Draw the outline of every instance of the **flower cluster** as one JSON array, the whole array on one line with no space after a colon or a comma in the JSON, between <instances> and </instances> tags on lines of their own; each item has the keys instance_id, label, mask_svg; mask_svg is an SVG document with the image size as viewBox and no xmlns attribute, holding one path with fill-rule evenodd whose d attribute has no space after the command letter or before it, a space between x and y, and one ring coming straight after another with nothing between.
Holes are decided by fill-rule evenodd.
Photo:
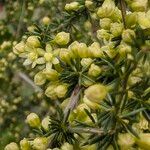
<instances>
[{"instance_id":1,"label":"flower cluster","mask_svg":"<svg viewBox=\"0 0 150 150\"><path fill-rule=\"evenodd\" d=\"M47 97L54 102L56 106L60 105L61 109L57 107L59 115L47 117L41 121L37 114L32 113L27 116L26 122L35 130L38 135L31 140L23 139L20 143L21 150L27 150L31 149L38 150L45 150L49 147L59 149L85 149L101 149L138 149L140 148L148 150L150 146L149 122L150 98L149 100L150 88L150 77L149 65L150 51L149 47L150 41L150 28L149 24L150 20L149 15L150 13L148 0L140 1L142 0L123 0L117 3L115 0L106 0L102 3L98 1L97 3L91 0L87 0L82 3L76 2L72 2L65 5L65 11L72 14L80 13L81 10L87 11L86 13L90 18L92 29L91 38L90 42L83 42L85 34L81 40L77 40L76 35L69 33L65 29L55 35L52 32L52 36L46 40L46 33L39 33L35 35L34 31L44 31L37 26L29 36L22 39L22 41L14 46L13 51L16 55L25 59L24 66L31 65L33 70L35 69L36 73L34 77L34 81L38 86L42 86ZM12 143L6 146L5 150L10 150L14 145L14 149L19 150L18 144ZM52 24L45 17L45 23L47 29ZM99 21L99 27L94 25ZM95 24L92 22L94 17ZM88 132L88 136L84 135ZM80 139L84 136L84 140Z\"/></svg>"}]
</instances>

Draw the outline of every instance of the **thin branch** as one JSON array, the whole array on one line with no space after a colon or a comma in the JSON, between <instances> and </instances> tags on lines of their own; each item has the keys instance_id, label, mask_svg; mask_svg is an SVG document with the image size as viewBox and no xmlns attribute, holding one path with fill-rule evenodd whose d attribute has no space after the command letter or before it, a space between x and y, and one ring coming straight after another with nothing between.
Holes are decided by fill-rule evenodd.
<instances>
[{"instance_id":1,"label":"thin branch","mask_svg":"<svg viewBox=\"0 0 150 150\"><path fill-rule=\"evenodd\" d=\"M74 128L69 127L68 129L72 132L75 133L92 133L100 135L103 135L104 134L104 130L103 130L99 128L93 128L87 127L89 128L85 127L84 128L82 127L72 127Z\"/></svg>"},{"instance_id":2,"label":"thin branch","mask_svg":"<svg viewBox=\"0 0 150 150\"><path fill-rule=\"evenodd\" d=\"M20 73L19 71L18 76L22 79L27 83L32 86L35 91L38 92L42 92L43 90L41 88L34 84L34 82L25 74L21 72Z\"/></svg>"},{"instance_id":3,"label":"thin branch","mask_svg":"<svg viewBox=\"0 0 150 150\"><path fill-rule=\"evenodd\" d=\"M126 5L124 0L119 0L120 6L121 8L122 18L124 26L125 30L126 28L126 22L125 18L126 14Z\"/></svg>"},{"instance_id":4,"label":"thin branch","mask_svg":"<svg viewBox=\"0 0 150 150\"><path fill-rule=\"evenodd\" d=\"M72 95L71 95L69 103L64 111L65 117L64 116L65 119L63 120L66 120L66 116L67 118L69 112L74 109L77 104L77 102L78 102L81 89L79 85L77 85L72 93Z\"/></svg>"}]
</instances>

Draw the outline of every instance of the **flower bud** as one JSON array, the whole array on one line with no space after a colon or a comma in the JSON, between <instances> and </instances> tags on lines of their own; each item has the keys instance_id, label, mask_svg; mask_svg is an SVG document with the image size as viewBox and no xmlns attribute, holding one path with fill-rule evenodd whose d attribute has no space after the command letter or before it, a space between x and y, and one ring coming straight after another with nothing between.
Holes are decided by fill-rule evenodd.
<instances>
[{"instance_id":1,"label":"flower bud","mask_svg":"<svg viewBox=\"0 0 150 150\"><path fill-rule=\"evenodd\" d=\"M110 32L114 35L112 36L117 37L121 35L123 30L123 25L120 23L111 23Z\"/></svg>"},{"instance_id":2,"label":"flower bud","mask_svg":"<svg viewBox=\"0 0 150 150\"><path fill-rule=\"evenodd\" d=\"M93 2L90 0L86 0L85 3L86 8L90 9L88 10L93 10L94 8Z\"/></svg>"},{"instance_id":3,"label":"flower bud","mask_svg":"<svg viewBox=\"0 0 150 150\"><path fill-rule=\"evenodd\" d=\"M109 40L111 37L110 33L107 32L109 31L102 29L100 30L98 30L97 33L97 37L100 41L102 39Z\"/></svg>"},{"instance_id":4,"label":"flower bud","mask_svg":"<svg viewBox=\"0 0 150 150\"><path fill-rule=\"evenodd\" d=\"M90 69L89 67L88 75L94 77L98 77L102 71L100 67L94 64L91 64Z\"/></svg>"},{"instance_id":5,"label":"flower bud","mask_svg":"<svg viewBox=\"0 0 150 150\"><path fill-rule=\"evenodd\" d=\"M123 31L122 36L122 40L127 43L132 43L134 38L136 37L135 32L133 30L127 29Z\"/></svg>"},{"instance_id":6,"label":"flower bud","mask_svg":"<svg viewBox=\"0 0 150 150\"><path fill-rule=\"evenodd\" d=\"M61 150L74 150L72 145L68 143L65 143L61 146Z\"/></svg>"},{"instance_id":7,"label":"flower bud","mask_svg":"<svg viewBox=\"0 0 150 150\"><path fill-rule=\"evenodd\" d=\"M91 65L91 64L93 60L90 58L83 58L81 61L81 63L82 67L86 67L85 68Z\"/></svg>"},{"instance_id":8,"label":"flower bud","mask_svg":"<svg viewBox=\"0 0 150 150\"><path fill-rule=\"evenodd\" d=\"M88 107L94 110L99 108L100 106L100 105L90 100L85 96L84 95L83 101Z\"/></svg>"},{"instance_id":9,"label":"flower bud","mask_svg":"<svg viewBox=\"0 0 150 150\"><path fill-rule=\"evenodd\" d=\"M121 46L120 44L118 48L119 52L119 53L121 57L125 57L129 52L130 54L132 49L131 46L130 46L126 44L121 44Z\"/></svg>"},{"instance_id":10,"label":"flower bud","mask_svg":"<svg viewBox=\"0 0 150 150\"><path fill-rule=\"evenodd\" d=\"M134 11L146 11L148 4L148 0L133 0L133 1L130 5L131 9Z\"/></svg>"},{"instance_id":11,"label":"flower bud","mask_svg":"<svg viewBox=\"0 0 150 150\"><path fill-rule=\"evenodd\" d=\"M31 148L30 144L28 140L24 138L24 139L20 141L20 144L21 150L30 150Z\"/></svg>"},{"instance_id":12,"label":"flower bud","mask_svg":"<svg viewBox=\"0 0 150 150\"><path fill-rule=\"evenodd\" d=\"M72 58L74 58L78 57L78 52L79 42L76 41L72 43L69 47L70 54Z\"/></svg>"},{"instance_id":13,"label":"flower bud","mask_svg":"<svg viewBox=\"0 0 150 150\"><path fill-rule=\"evenodd\" d=\"M137 139L136 137L135 141L138 146L142 149L145 150L149 150L150 146L150 133L142 133L139 135L140 139Z\"/></svg>"},{"instance_id":14,"label":"flower bud","mask_svg":"<svg viewBox=\"0 0 150 150\"><path fill-rule=\"evenodd\" d=\"M70 3L65 5L65 10L68 11L77 11L79 8L80 7L78 2L72 2Z\"/></svg>"},{"instance_id":15,"label":"flower bud","mask_svg":"<svg viewBox=\"0 0 150 150\"><path fill-rule=\"evenodd\" d=\"M61 98L65 97L65 96L67 92L67 85L65 84L61 84L63 85L59 85L55 88L55 92L58 97L59 98Z\"/></svg>"},{"instance_id":16,"label":"flower bud","mask_svg":"<svg viewBox=\"0 0 150 150\"><path fill-rule=\"evenodd\" d=\"M59 32L56 36L54 40L58 45L67 45L69 43L70 39L70 34L65 32Z\"/></svg>"},{"instance_id":17,"label":"flower bud","mask_svg":"<svg viewBox=\"0 0 150 150\"><path fill-rule=\"evenodd\" d=\"M50 119L48 115L47 117L46 117L42 120L41 125L45 131L48 131L49 129Z\"/></svg>"},{"instance_id":18,"label":"flower bud","mask_svg":"<svg viewBox=\"0 0 150 150\"><path fill-rule=\"evenodd\" d=\"M135 26L137 22L138 17L137 13L134 12L134 13L127 14L126 17L126 24L128 28L132 28L135 27Z\"/></svg>"},{"instance_id":19,"label":"flower bud","mask_svg":"<svg viewBox=\"0 0 150 150\"><path fill-rule=\"evenodd\" d=\"M145 12L139 12L138 15L138 23L142 29L146 29L150 28L150 18L147 17Z\"/></svg>"},{"instance_id":20,"label":"flower bud","mask_svg":"<svg viewBox=\"0 0 150 150\"><path fill-rule=\"evenodd\" d=\"M133 136L128 133L120 133L118 136L118 143L121 149L121 150L125 150L130 149L133 145L135 141L133 137Z\"/></svg>"},{"instance_id":21,"label":"flower bud","mask_svg":"<svg viewBox=\"0 0 150 150\"><path fill-rule=\"evenodd\" d=\"M88 87L94 84L95 83L90 80L84 77L82 77L82 85L86 87Z\"/></svg>"},{"instance_id":22,"label":"flower bud","mask_svg":"<svg viewBox=\"0 0 150 150\"><path fill-rule=\"evenodd\" d=\"M49 25L50 21L51 21L49 17L45 16L42 20L42 23L45 25Z\"/></svg>"},{"instance_id":23,"label":"flower bud","mask_svg":"<svg viewBox=\"0 0 150 150\"><path fill-rule=\"evenodd\" d=\"M88 52L88 48L85 43L80 43L78 46L78 53L79 57L84 58L88 57L89 56Z\"/></svg>"},{"instance_id":24,"label":"flower bud","mask_svg":"<svg viewBox=\"0 0 150 150\"><path fill-rule=\"evenodd\" d=\"M40 119L38 115L34 113L31 113L27 116L26 121L29 125L30 127L37 128L40 126Z\"/></svg>"},{"instance_id":25,"label":"flower bud","mask_svg":"<svg viewBox=\"0 0 150 150\"><path fill-rule=\"evenodd\" d=\"M37 36L29 36L26 43L29 47L35 48L40 47L40 42Z\"/></svg>"},{"instance_id":26,"label":"flower bud","mask_svg":"<svg viewBox=\"0 0 150 150\"><path fill-rule=\"evenodd\" d=\"M64 48L61 48L59 55L60 59L65 62L68 63L70 62L71 56L71 55L69 50Z\"/></svg>"},{"instance_id":27,"label":"flower bud","mask_svg":"<svg viewBox=\"0 0 150 150\"><path fill-rule=\"evenodd\" d=\"M88 47L90 55L93 57L100 58L103 54L103 52L101 51L99 43L95 42L90 46Z\"/></svg>"},{"instance_id":28,"label":"flower bud","mask_svg":"<svg viewBox=\"0 0 150 150\"><path fill-rule=\"evenodd\" d=\"M57 96L55 90L54 90L57 86L58 85L54 84L51 83L47 88L45 92L45 95L53 100L57 99Z\"/></svg>"},{"instance_id":29,"label":"flower bud","mask_svg":"<svg viewBox=\"0 0 150 150\"><path fill-rule=\"evenodd\" d=\"M101 84L95 84L89 87L85 90L85 95L90 101L98 103L106 97L107 93L108 92L107 87Z\"/></svg>"},{"instance_id":30,"label":"flower bud","mask_svg":"<svg viewBox=\"0 0 150 150\"><path fill-rule=\"evenodd\" d=\"M112 0L105 0L103 4L102 3L102 7L99 8L97 14L100 18L106 18L111 16L114 12L116 6L115 5L114 1Z\"/></svg>"},{"instance_id":31,"label":"flower bud","mask_svg":"<svg viewBox=\"0 0 150 150\"><path fill-rule=\"evenodd\" d=\"M24 52L25 48L25 43L22 41L13 47L13 51L15 54L19 54Z\"/></svg>"},{"instance_id":32,"label":"flower bud","mask_svg":"<svg viewBox=\"0 0 150 150\"><path fill-rule=\"evenodd\" d=\"M55 81L57 80L59 75L57 71L53 69L48 69L50 70L45 69L43 72L43 73L48 80Z\"/></svg>"},{"instance_id":33,"label":"flower bud","mask_svg":"<svg viewBox=\"0 0 150 150\"><path fill-rule=\"evenodd\" d=\"M39 138L35 138L33 142L33 148L36 150L45 150L47 148L48 144L48 139L45 137L37 137Z\"/></svg>"},{"instance_id":34,"label":"flower bud","mask_svg":"<svg viewBox=\"0 0 150 150\"><path fill-rule=\"evenodd\" d=\"M13 142L7 145L6 146L4 149L5 150L19 150L19 148L17 144Z\"/></svg>"},{"instance_id":35,"label":"flower bud","mask_svg":"<svg viewBox=\"0 0 150 150\"><path fill-rule=\"evenodd\" d=\"M43 85L46 81L46 80L45 76L43 72L38 72L34 77L34 81L36 85Z\"/></svg>"},{"instance_id":36,"label":"flower bud","mask_svg":"<svg viewBox=\"0 0 150 150\"><path fill-rule=\"evenodd\" d=\"M102 18L104 19L100 19L100 26L102 29L109 30L110 28L111 23L112 23L111 19L107 18Z\"/></svg>"}]
</instances>

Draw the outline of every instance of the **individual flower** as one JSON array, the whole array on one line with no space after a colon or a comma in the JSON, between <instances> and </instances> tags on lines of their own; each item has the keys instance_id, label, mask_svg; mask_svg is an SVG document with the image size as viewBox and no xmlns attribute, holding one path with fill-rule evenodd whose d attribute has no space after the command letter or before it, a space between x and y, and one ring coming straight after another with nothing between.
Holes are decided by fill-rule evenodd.
<instances>
[{"instance_id":1,"label":"individual flower","mask_svg":"<svg viewBox=\"0 0 150 150\"><path fill-rule=\"evenodd\" d=\"M126 150L130 148L134 145L135 141L133 136L128 133L119 133L118 138L118 143L121 149L122 150Z\"/></svg>"},{"instance_id":2,"label":"individual flower","mask_svg":"<svg viewBox=\"0 0 150 150\"><path fill-rule=\"evenodd\" d=\"M33 146L32 145L33 149L38 150L45 150L47 148L48 144L48 139L45 137L38 137L34 139L32 144Z\"/></svg>"},{"instance_id":3,"label":"individual flower","mask_svg":"<svg viewBox=\"0 0 150 150\"><path fill-rule=\"evenodd\" d=\"M100 103L100 101L104 99L106 96L108 91L106 86L101 84L95 84L93 85L92 85L85 90L85 96L91 101L98 103Z\"/></svg>"},{"instance_id":4,"label":"individual flower","mask_svg":"<svg viewBox=\"0 0 150 150\"><path fill-rule=\"evenodd\" d=\"M13 142L9 144L5 147L5 149L3 150L19 150L19 148L17 144Z\"/></svg>"},{"instance_id":5,"label":"individual flower","mask_svg":"<svg viewBox=\"0 0 150 150\"><path fill-rule=\"evenodd\" d=\"M29 36L27 39L26 43L29 47L34 48L40 47L40 42L37 36Z\"/></svg>"},{"instance_id":6,"label":"individual flower","mask_svg":"<svg viewBox=\"0 0 150 150\"><path fill-rule=\"evenodd\" d=\"M30 150L31 148L30 142L25 138L24 139L20 141L20 144L21 150Z\"/></svg>"},{"instance_id":7,"label":"individual flower","mask_svg":"<svg viewBox=\"0 0 150 150\"><path fill-rule=\"evenodd\" d=\"M69 43L70 39L70 34L65 32L59 32L55 37L54 41L59 45L67 45Z\"/></svg>"},{"instance_id":8,"label":"individual flower","mask_svg":"<svg viewBox=\"0 0 150 150\"><path fill-rule=\"evenodd\" d=\"M78 10L80 6L78 2L72 2L65 5L65 10L68 11L77 11Z\"/></svg>"},{"instance_id":9,"label":"individual flower","mask_svg":"<svg viewBox=\"0 0 150 150\"><path fill-rule=\"evenodd\" d=\"M100 67L94 64L91 64L90 69L89 67L88 75L92 77L98 77L102 71Z\"/></svg>"},{"instance_id":10,"label":"individual flower","mask_svg":"<svg viewBox=\"0 0 150 150\"><path fill-rule=\"evenodd\" d=\"M26 121L29 125L30 126L34 128L36 128L40 127L40 119L38 115L34 113L31 113L27 116Z\"/></svg>"},{"instance_id":11,"label":"individual flower","mask_svg":"<svg viewBox=\"0 0 150 150\"><path fill-rule=\"evenodd\" d=\"M50 118L48 115L47 117L46 117L42 120L41 125L45 131L48 131L49 130Z\"/></svg>"}]
</instances>

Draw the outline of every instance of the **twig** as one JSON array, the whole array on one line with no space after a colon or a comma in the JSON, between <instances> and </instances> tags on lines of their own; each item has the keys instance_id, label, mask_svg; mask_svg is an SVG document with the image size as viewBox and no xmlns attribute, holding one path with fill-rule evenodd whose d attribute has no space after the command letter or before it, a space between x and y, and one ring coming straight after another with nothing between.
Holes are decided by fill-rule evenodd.
<instances>
[{"instance_id":1,"label":"twig","mask_svg":"<svg viewBox=\"0 0 150 150\"><path fill-rule=\"evenodd\" d=\"M43 91L40 87L36 86L32 80L25 74L21 72L20 73L19 71L18 76L30 85L31 85L36 92L43 92Z\"/></svg>"},{"instance_id":2,"label":"twig","mask_svg":"<svg viewBox=\"0 0 150 150\"><path fill-rule=\"evenodd\" d=\"M68 128L71 132L76 133L92 133L100 135L103 135L104 133L104 131L102 129L98 128L93 128L87 127L89 128L85 127L84 128L82 127L74 127L72 128L70 127Z\"/></svg>"},{"instance_id":3,"label":"twig","mask_svg":"<svg viewBox=\"0 0 150 150\"><path fill-rule=\"evenodd\" d=\"M77 85L74 90L70 98L70 102L69 103L64 111L65 116L64 119L65 120L66 120L66 116L67 118L69 112L74 109L77 104L77 102L78 102L81 89L79 85Z\"/></svg>"},{"instance_id":4,"label":"twig","mask_svg":"<svg viewBox=\"0 0 150 150\"><path fill-rule=\"evenodd\" d=\"M125 18L126 14L126 5L124 0L119 0L121 9L122 17L123 22L124 26L125 30L126 28L126 22Z\"/></svg>"}]
</instances>

